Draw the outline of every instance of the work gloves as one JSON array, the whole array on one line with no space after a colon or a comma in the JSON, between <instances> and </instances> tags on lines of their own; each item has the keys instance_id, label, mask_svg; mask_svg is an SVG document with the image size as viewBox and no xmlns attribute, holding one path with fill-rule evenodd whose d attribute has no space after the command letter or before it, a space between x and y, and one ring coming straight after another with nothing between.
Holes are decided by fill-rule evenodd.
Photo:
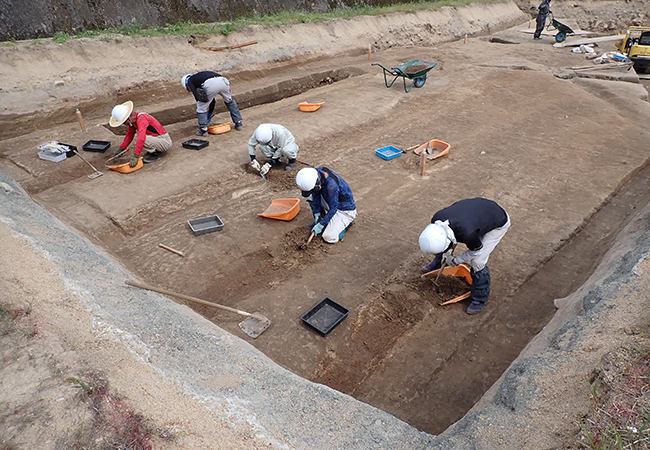
<instances>
[{"instance_id":1,"label":"work gloves","mask_svg":"<svg viewBox=\"0 0 650 450\"><path fill-rule=\"evenodd\" d=\"M266 175L270 169L272 167L270 163L267 162L261 167L260 172L261 175Z\"/></svg>"},{"instance_id":2,"label":"work gloves","mask_svg":"<svg viewBox=\"0 0 650 450\"><path fill-rule=\"evenodd\" d=\"M140 157L139 155L135 154L133 154L130 159L129 164L130 167L133 168L138 164Z\"/></svg>"},{"instance_id":3,"label":"work gloves","mask_svg":"<svg viewBox=\"0 0 650 450\"><path fill-rule=\"evenodd\" d=\"M454 258L452 254L452 251L447 251L443 256L447 266L451 267L455 267L459 265L456 263Z\"/></svg>"},{"instance_id":4,"label":"work gloves","mask_svg":"<svg viewBox=\"0 0 650 450\"><path fill-rule=\"evenodd\" d=\"M322 224L318 223L316 223L312 229L312 231L316 236L321 234L323 230L324 226Z\"/></svg>"},{"instance_id":5,"label":"work gloves","mask_svg":"<svg viewBox=\"0 0 650 450\"><path fill-rule=\"evenodd\" d=\"M320 220L321 214L319 213L315 213L314 216L314 221L309 223L307 226L309 228L313 228Z\"/></svg>"},{"instance_id":6,"label":"work gloves","mask_svg":"<svg viewBox=\"0 0 650 450\"><path fill-rule=\"evenodd\" d=\"M255 170L260 171L261 169L261 167L259 163L256 159L252 159L254 160L251 160L251 167Z\"/></svg>"}]
</instances>

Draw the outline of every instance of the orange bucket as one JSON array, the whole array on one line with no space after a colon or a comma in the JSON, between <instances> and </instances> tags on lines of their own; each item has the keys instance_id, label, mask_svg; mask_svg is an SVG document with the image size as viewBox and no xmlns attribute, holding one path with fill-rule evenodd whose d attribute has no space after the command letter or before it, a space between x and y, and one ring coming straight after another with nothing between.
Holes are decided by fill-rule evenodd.
<instances>
[{"instance_id":1,"label":"orange bucket","mask_svg":"<svg viewBox=\"0 0 650 450\"><path fill-rule=\"evenodd\" d=\"M263 212L258 214L258 216L279 220L290 221L297 215L300 210L300 199L296 198L290 198L286 199L274 199L269 207Z\"/></svg>"}]
</instances>

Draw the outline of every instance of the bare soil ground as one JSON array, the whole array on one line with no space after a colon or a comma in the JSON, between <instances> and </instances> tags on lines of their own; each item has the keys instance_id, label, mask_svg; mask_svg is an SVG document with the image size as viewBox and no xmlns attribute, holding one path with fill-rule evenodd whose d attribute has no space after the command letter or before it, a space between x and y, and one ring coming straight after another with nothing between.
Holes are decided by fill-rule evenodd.
<instances>
[{"instance_id":1,"label":"bare soil ground","mask_svg":"<svg viewBox=\"0 0 650 450\"><path fill-rule=\"evenodd\" d=\"M384 410L425 432L438 434L463 416L555 314L554 300L572 292L589 276L614 236L638 206L647 204L646 182L648 94L633 74L578 76L568 68L591 64L580 54L552 47L552 34L534 42L525 23L490 34L444 42L413 45L413 29L392 30L393 35L376 40L371 62L363 46L334 56L313 54L269 63L268 71L258 64L231 77L234 96L248 99L287 89L285 97L247 107L243 100L244 131L209 137L210 145L201 151L185 150L180 143L195 136L192 98L174 90L171 76L145 86L127 88L86 116L87 131L81 132L73 116L12 138L6 129L0 169L16 179L40 204L127 267L136 277L153 285L251 312L259 311L271 319L272 325L252 344L281 365L310 380L327 385ZM430 260L417 248L417 237L437 209L472 195L493 198L508 211L514 224L490 260L493 283L490 303L479 316L465 315L466 302L445 306L440 303L468 289L452 279L422 279L420 266ZM280 222L256 216L274 199L300 197L292 179L296 173L273 168L266 181L248 169L246 143L257 123L279 122L294 132L300 148L298 169L307 165L330 167L350 183L358 205L359 218L341 243L331 246L317 239L304 249L311 217L306 202L293 222ZM137 110L168 118L164 122L175 144L168 156L128 176L107 170L103 163L123 139L105 126L113 103L135 97ZM105 175L92 181L86 176L93 172L77 157L56 164L37 159L35 146L53 139L80 146L89 139L110 140L113 147L105 154L82 154ZM325 338L302 326L300 316L326 296L350 309L349 317ZM438 62L424 86L405 93L401 80L386 89L381 69L370 62L390 67L412 59ZM391 144L403 149L437 138L451 144L451 154L428 164L425 176L419 176L419 157L410 151L389 162L376 157L373 150ZM115 53L98 52L106 42L84 42L89 67L98 59L115 59L112 78L131 77L135 68L118 63L124 52L147 52L146 63L136 69L148 74L166 57L114 43ZM204 306L189 305L217 325L247 340L237 325L241 317ZM225 224L223 231L195 237L188 229L187 220L217 213ZM631 197L618 212L593 223L595 216L629 180ZM316 113L299 112L298 101L326 101ZM52 84L73 72L38 74ZM158 247L159 242L190 253L183 258ZM583 241L559 260L553 257L579 238ZM187 62L185 70L219 69ZM327 76L334 68L349 74L336 80ZM229 121L222 108L212 123ZM614 49L611 41L597 47L600 52ZM600 227L595 234L584 235L589 226ZM246 59L246 49L240 49L237 58ZM22 62L28 80L30 64ZM74 105L74 94L64 100Z\"/></svg>"}]
</instances>

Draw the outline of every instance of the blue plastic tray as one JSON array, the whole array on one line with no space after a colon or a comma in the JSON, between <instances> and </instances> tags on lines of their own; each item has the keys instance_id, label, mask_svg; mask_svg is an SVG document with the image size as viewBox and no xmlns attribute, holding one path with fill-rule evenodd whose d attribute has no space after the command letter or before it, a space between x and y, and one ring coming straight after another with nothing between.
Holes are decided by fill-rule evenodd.
<instances>
[{"instance_id":1,"label":"blue plastic tray","mask_svg":"<svg viewBox=\"0 0 650 450\"><path fill-rule=\"evenodd\" d=\"M403 152L399 149L393 146L387 146L376 150L376 155L385 160L390 160L395 158L401 155L402 153Z\"/></svg>"}]
</instances>

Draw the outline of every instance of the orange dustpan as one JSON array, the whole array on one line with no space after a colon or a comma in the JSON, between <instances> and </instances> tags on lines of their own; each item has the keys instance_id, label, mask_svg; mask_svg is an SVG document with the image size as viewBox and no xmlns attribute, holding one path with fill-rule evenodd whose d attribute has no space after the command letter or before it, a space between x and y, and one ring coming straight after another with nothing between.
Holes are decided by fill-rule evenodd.
<instances>
[{"instance_id":1,"label":"orange dustpan","mask_svg":"<svg viewBox=\"0 0 650 450\"><path fill-rule=\"evenodd\" d=\"M450 149L450 144L443 141L437 140L434 139L417 147L412 151L417 155L419 155L428 148L431 147L431 153L427 157L428 160L433 160L448 154Z\"/></svg>"},{"instance_id":2,"label":"orange dustpan","mask_svg":"<svg viewBox=\"0 0 650 450\"><path fill-rule=\"evenodd\" d=\"M472 281L470 270L465 264L461 264L455 267L444 267L442 271L442 275L449 276L453 276L461 278L464 278L467 283L471 285ZM467 298L471 295L471 291L464 294L456 297L450 300L444 302L440 304L442 306L455 303L463 300ZM429 275L436 275L440 269L438 269L424 274L420 277L423 278Z\"/></svg>"},{"instance_id":3,"label":"orange dustpan","mask_svg":"<svg viewBox=\"0 0 650 450\"><path fill-rule=\"evenodd\" d=\"M143 159L144 158L140 157L136 166L132 167L131 168L128 162L123 164L115 165L111 165L107 166L109 169L117 171L121 173L130 173L138 170L142 168L143 166Z\"/></svg>"},{"instance_id":4,"label":"orange dustpan","mask_svg":"<svg viewBox=\"0 0 650 450\"><path fill-rule=\"evenodd\" d=\"M300 199L296 198L290 198L286 199L274 199L269 207L263 212L258 214L258 216L279 220L290 221L297 215L300 210Z\"/></svg>"}]
</instances>

